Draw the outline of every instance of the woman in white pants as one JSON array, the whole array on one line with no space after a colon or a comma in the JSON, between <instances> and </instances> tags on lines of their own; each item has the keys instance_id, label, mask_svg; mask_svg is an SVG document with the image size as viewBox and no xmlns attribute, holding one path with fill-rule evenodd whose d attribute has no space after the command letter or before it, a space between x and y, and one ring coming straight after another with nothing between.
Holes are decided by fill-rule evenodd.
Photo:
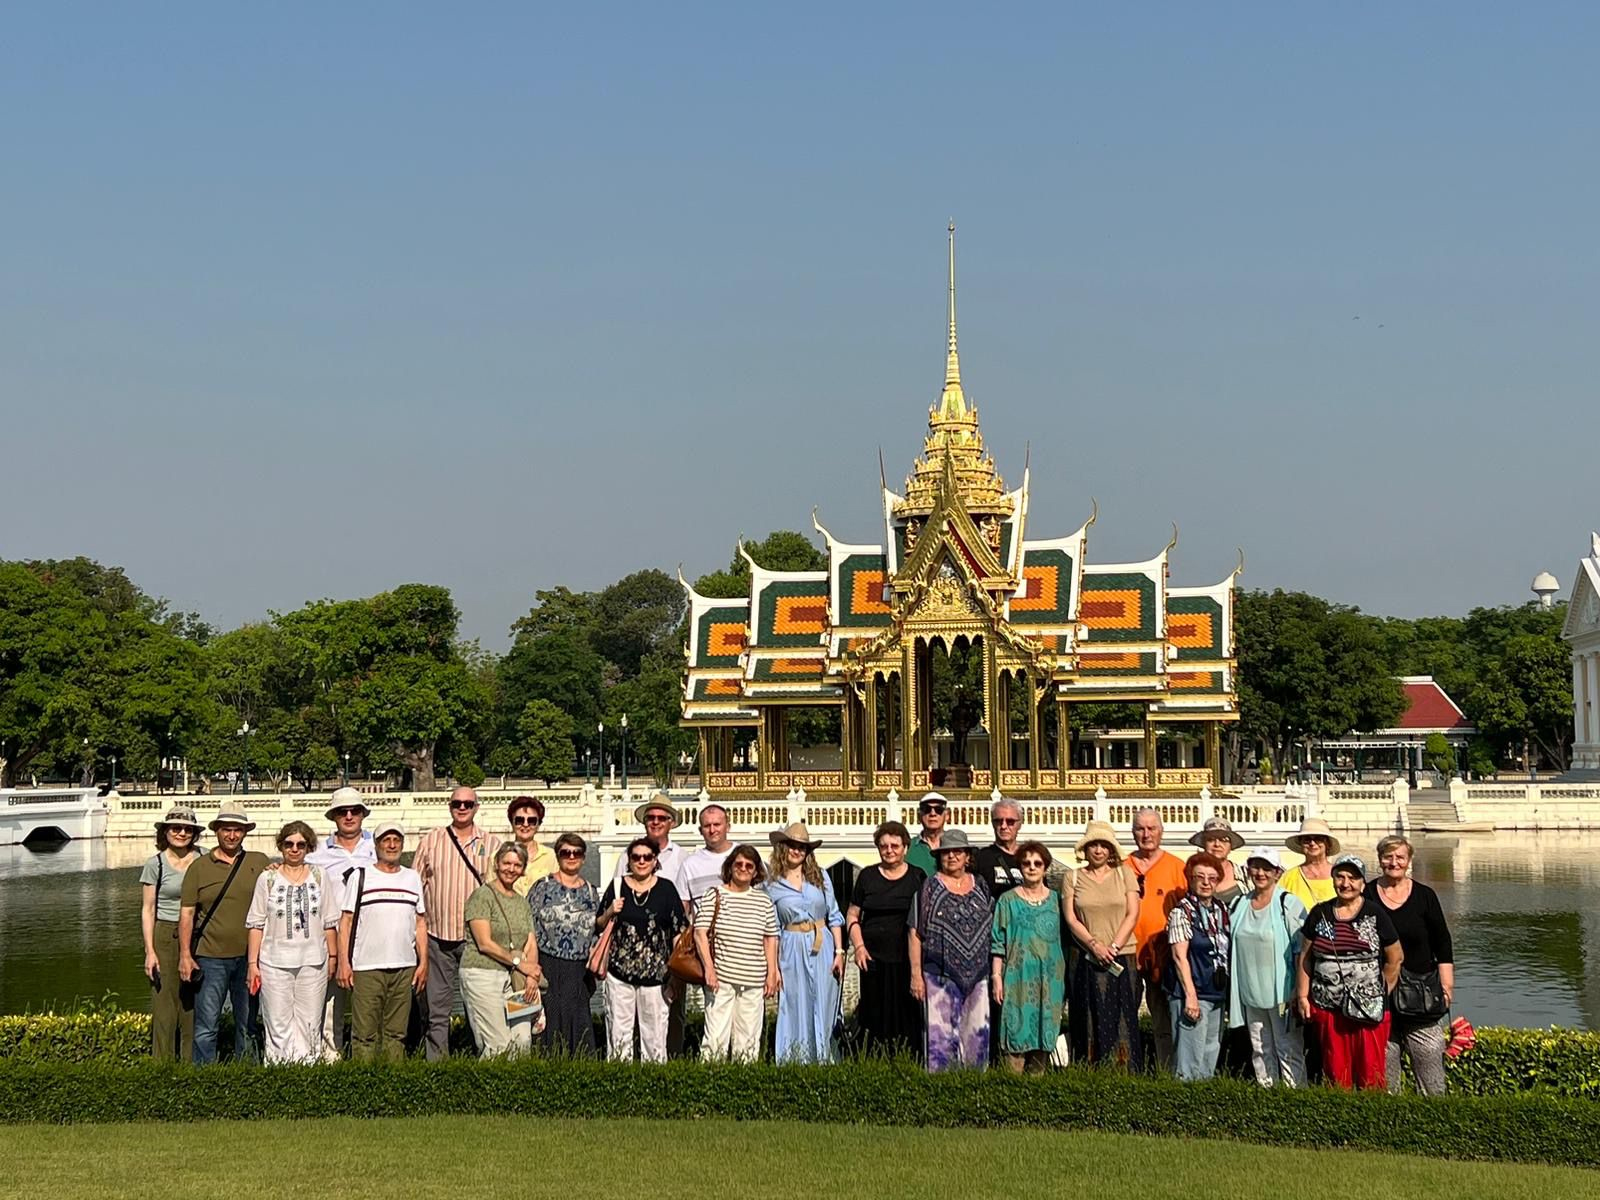
<instances>
[{"instance_id":1,"label":"woman in white pants","mask_svg":"<svg viewBox=\"0 0 1600 1200\"><path fill-rule=\"evenodd\" d=\"M665 1062L669 1001L665 990L669 980L668 964L675 939L687 924L683 905L674 884L657 873L659 851L648 838L638 838L627 847L627 874L607 887L596 920L597 933L615 922L608 958L605 992L609 1060L632 1062L637 1031L640 1059L647 1062Z\"/></svg>"},{"instance_id":2,"label":"woman in white pants","mask_svg":"<svg viewBox=\"0 0 1600 1200\"><path fill-rule=\"evenodd\" d=\"M265 1063L310 1062L320 1058L323 1007L329 983L337 963L337 928L341 913L340 885L321 868L304 861L317 838L307 823L293 820L280 830L276 843L283 859L278 869L259 874L247 915L247 979L250 992L258 995L265 1036Z\"/></svg>"},{"instance_id":3,"label":"woman in white pants","mask_svg":"<svg viewBox=\"0 0 1600 1200\"><path fill-rule=\"evenodd\" d=\"M521 843L505 842L496 851L493 876L470 895L463 911L469 934L463 950L460 967L461 989L473 1036L481 1057L527 1054L531 1048L533 1034L543 1029L543 1014L538 989L540 974L531 910L525 898L514 889L526 869L529 855Z\"/></svg>"},{"instance_id":4,"label":"woman in white pants","mask_svg":"<svg viewBox=\"0 0 1600 1200\"><path fill-rule=\"evenodd\" d=\"M1256 1080L1262 1086L1303 1087L1306 1081L1302 1025L1292 1007L1296 961L1301 948L1301 932L1308 915L1299 897L1279 886L1282 863L1276 848L1260 847L1250 850L1245 870L1252 890L1235 901L1230 913L1231 939L1229 1026L1247 1028Z\"/></svg>"},{"instance_id":5,"label":"woman in white pants","mask_svg":"<svg viewBox=\"0 0 1600 1200\"><path fill-rule=\"evenodd\" d=\"M694 941L704 969L707 994L702 1056L707 1061L754 1061L759 1057L765 1000L777 996L780 986L778 959L779 930L775 908L769 896L757 886L766 874L756 849L741 844L724 861L721 872L723 883L708 890L696 908Z\"/></svg>"}]
</instances>

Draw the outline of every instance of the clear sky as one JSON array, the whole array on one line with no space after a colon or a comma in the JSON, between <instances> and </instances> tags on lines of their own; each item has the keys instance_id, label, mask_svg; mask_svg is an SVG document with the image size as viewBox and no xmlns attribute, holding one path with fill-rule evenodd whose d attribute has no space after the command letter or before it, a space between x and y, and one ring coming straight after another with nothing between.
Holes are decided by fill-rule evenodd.
<instances>
[{"instance_id":1,"label":"clear sky","mask_svg":"<svg viewBox=\"0 0 1600 1200\"><path fill-rule=\"evenodd\" d=\"M1586 4L1220 5L411 5L383 4L18 4L0 17L0 408L6 492L0 558L88 555L123 567L145 588L227 627L321 596L360 596L411 580L452 586L469 633L497 650L538 587L596 588L644 565L695 574L726 563L737 535L807 527L812 505L843 540L879 540L878 448L897 487L911 464L943 372L945 223L957 220L963 381L1008 484L1032 444L1034 537L1074 530L1099 498L1092 561L1153 556L1180 524L1174 583L1214 583L1246 549L1245 586L1302 588L1376 612L1410 616L1523 600L1538 569L1568 585L1600 512L1596 482L1600 213L1600 6Z\"/></svg>"}]
</instances>

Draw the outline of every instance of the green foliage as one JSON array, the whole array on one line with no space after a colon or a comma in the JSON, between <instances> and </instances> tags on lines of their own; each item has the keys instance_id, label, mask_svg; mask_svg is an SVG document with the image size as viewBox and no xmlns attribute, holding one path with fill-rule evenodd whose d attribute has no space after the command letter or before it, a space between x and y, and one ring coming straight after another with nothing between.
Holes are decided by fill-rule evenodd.
<instances>
[{"instance_id":1,"label":"green foliage","mask_svg":"<svg viewBox=\"0 0 1600 1200\"><path fill-rule=\"evenodd\" d=\"M452 762L451 774L457 785L476 788L482 785L486 777L484 769L469 755L465 755Z\"/></svg>"},{"instance_id":2,"label":"green foliage","mask_svg":"<svg viewBox=\"0 0 1600 1200\"><path fill-rule=\"evenodd\" d=\"M536 699L528 702L519 716L517 754L533 776L542 779L549 785L567 780L572 768L574 723L569 716L547 700Z\"/></svg>"},{"instance_id":3,"label":"green foliage","mask_svg":"<svg viewBox=\"0 0 1600 1200\"><path fill-rule=\"evenodd\" d=\"M744 549L756 563L767 571L815 571L827 569L827 557L806 535L792 531L775 531L759 542L746 542ZM695 581L694 589L707 597L730 598L748 597L750 589L749 563L736 551L727 570L708 573Z\"/></svg>"},{"instance_id":4,"label":"green foliage","mask_svg":"<svg viewBox=\"0 0 1600 1200\"><path fill-rule=\"evenodd\" d=\"M1386 657L1383 623L1354 609L1299 592L1242 591L1237 598L1236 640L1240 672L1241 725L1243 734L1267 748L1278 763L1293 762L1290 746L1318 737L1337 737L1353 731L1367 731L1391 725L1403 710L1403 694Z\"/></svg>"},{"instance_id":5,"label":"green foliage","mask_svg":"<svg viewBox=\"0 0 1600 1200\"><path fill-rule=\"evenodd\" d=\"M1432 733L1427 736L1424 749L1425 758L1428 765L1448 777L1455 769L1455 751L1442 733Z\"/></svg>"},{"instance_id":6,"label":"green foliage","mask_svg":"<svg viewBox=\"0 0 1600 1200\"><path fill-rule=\"evenodd\" d=\"M1224 1138L1275 1145L1393 1151L1458 1159L1600 1164L1600 1107L1565 1097L1420 1097L1310 1089L1292 1092L1233 1081L1192 1084L1088 1070L1070 1070L1033 1078L994 1072L927 1073L906 1062L866 1061L826 1067L676 1063L646 1066L537 1059L404 1064L199 1068L148 1063L137 1066L7 1064L0 1067L0 1119L9 1123L117 1122L511 1113L538 1118L751 1119L942 1128L1030 1128Z\"/></svg>"}]
</instances>

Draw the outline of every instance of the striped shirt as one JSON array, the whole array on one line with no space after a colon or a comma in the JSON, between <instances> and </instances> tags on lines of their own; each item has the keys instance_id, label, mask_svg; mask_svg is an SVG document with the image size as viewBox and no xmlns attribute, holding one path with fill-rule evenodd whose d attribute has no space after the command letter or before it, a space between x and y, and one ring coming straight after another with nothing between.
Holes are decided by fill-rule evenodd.
<instances>
[{"instance_id":1,"label":"striped shirt","mask_svg":"<svg viewBox=\"0 0 1600 1200\"><path fill-rule=\"evenodd\" d=\"M478 873L475 877L452 842L452 826L444 826L430 831L422 837L412 864L422 882L429 936L442 941L463 941L467 935L464 914L467 898L492 875L494 855L504 840L500 836L473 828L470 837L460 837L460 847Z\"/></svg>"},{"instance_id":2,"label":"striped shirt","mask_svg":"<svg viewBox=\"0 0 1600 1200\"><path fill-rule=\"evenodd\" d=\"M392 873L374 866L358 867L342 891L342 908L345 913L355 913L359 901L360 915L355 924L354 943L350 948L351 967L353 971L401 969L417 967L416 921L423 908L421 880L413 869L402 867Z\"/></svg>"},{"instance_id":3,"label":"striped shirt","mask_svg":"<svg viewBox=\"0 0 1600 1200\"><path fill-rule=\"evenodd\" d=\"M742 986L761 986L766 980L766 938L779 936L776 910L770 898L762 889L751 888L741 893L721 886L708 889L696 907L694 927L709 931L715 916L715 929L710 936L712 955L719 981Z\"/></svg>"}]
</instances>

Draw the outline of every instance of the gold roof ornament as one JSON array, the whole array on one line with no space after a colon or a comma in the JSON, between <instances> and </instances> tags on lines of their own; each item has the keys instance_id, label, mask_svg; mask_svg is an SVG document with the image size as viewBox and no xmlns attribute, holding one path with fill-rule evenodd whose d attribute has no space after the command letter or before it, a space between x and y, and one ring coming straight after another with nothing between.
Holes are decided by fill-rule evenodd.
<instances>
[{"instance_id":1,"label":"gold roof ornament","mask_svg":"<svg viewBox=\"0 0 1600 1200\"><path fill-rule=\"evenodd\" d=\"M911 475L907 477L905 498L894 506L894 515L900 518L930 514L936 504L936 495L945 473L946 459L953 467L956 486L967 511L980 515L995 514L1011 515L1013 507L992 458L985 452L976 407L968 404L961 382L957 335L954 246L954 221L949 224L948 329L946 375L939 403L929 410L929 436L925 439L924 456L915 461Z\"/></svg>"}]
</instances>

